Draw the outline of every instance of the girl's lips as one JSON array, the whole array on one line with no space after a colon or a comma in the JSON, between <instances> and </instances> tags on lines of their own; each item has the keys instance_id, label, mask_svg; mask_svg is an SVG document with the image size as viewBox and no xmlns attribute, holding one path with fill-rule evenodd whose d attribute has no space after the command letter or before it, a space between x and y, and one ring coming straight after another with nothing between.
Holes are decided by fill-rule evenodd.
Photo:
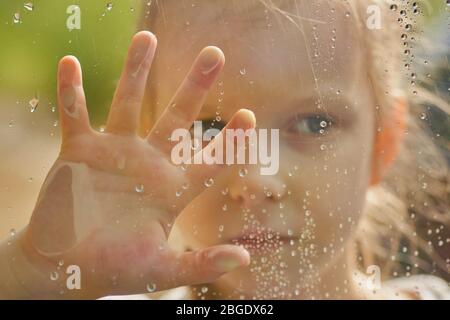
<instances>
[{"instance_id":1,"label":"girl's lips","mask_svg":"<svg viewBox=\"0 0 450 320\"><path fill-rule=\"evenodd\" d=\"M235 245L241 245L251 253L267 253L272 252L279 249L283 246L287 244L292 240L296 239L293 237L281 235L279 233L271 232L261 232L259 233L246 233L241 235L237 237L232 238L227 242L229 242Z\"/></svg>"}]
</instances>

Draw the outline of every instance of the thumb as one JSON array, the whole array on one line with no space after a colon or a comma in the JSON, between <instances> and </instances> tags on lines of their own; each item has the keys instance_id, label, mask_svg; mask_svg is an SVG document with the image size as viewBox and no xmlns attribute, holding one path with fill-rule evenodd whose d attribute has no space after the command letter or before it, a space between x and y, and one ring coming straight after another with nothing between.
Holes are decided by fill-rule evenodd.
<instances>
[{"instance_id":1,"label":"thumb","mask_svg":"<svg viewBox=\"0 0 450 320\"><path fill-rule=\"evenodd\" d=\"M172 265L175 266L171 271L166 280L166 287L170 288L186 285L191 285L212 282L224 274L237 268L249 265L250 261L250 256L247 250L242 247L234 245L220 245L189 252L185 252L177 255Z\"/></svg>"}]
</instances>

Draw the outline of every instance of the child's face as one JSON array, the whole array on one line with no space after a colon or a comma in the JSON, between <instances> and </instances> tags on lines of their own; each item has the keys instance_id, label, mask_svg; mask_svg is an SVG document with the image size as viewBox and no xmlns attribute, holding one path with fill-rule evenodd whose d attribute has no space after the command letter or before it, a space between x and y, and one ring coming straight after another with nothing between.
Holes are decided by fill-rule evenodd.
<instances>
[{"instance_id":1,"label":"child's face","mask_svg":"<svg viewBox=\"0 0 450 320\"><path fill-rule=\"evenodd\" d=\"M226 13L216 4L203 3L201 7L188 5L182 10L173 5L165 7L166 25L161 19L153 30L159 39L159 48L152 72L157 82L152 84L159 115L170 99L198 52L207 45L216 45L224 51L226 62L220 81L211 92L200 115L204 129L219 115L221 120L215 124L216 128L228 121L233 113L244 107L254 111L258 128L280 129L280 165L278 173L272 176L261 176L258 165L246 165L247 173L243 178L239 173L243 165L231 165L216 179L214 183L185 210L177 222L185 242L192 249L227 243L241 243L248 247L252 258L250 267L238 270L221 278L218 283L226 287L237 287L250 298L259 288L267 294L276 294L276 286L285 293L292 293L298 286L302 287L315 276L322 275L342 254L363 211L366 192L370 180L375 127L375 103L361 46L356 37L357 30L353 17L346 15L347 10L339 5L332 7L324 3L305 1L299 7L298 14L304 17L298 27L281 17L282 25L269 13L258 7L257 11L246 11L240 14ZM261 230L264 234L255 238L260 241L261 248L255 248L250 240L239 239L243 233Z\"/></svg>"}]
</instances>

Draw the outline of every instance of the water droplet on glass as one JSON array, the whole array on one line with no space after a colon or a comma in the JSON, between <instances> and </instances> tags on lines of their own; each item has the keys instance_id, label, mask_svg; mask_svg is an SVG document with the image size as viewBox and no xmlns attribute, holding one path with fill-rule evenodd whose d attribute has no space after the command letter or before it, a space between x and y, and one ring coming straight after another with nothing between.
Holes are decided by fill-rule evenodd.
<instances>
[{"instance_id":1,"label":"water droplet on glass","mask_svg":"<svg viewBox=\"0 0 450 320\"><path fill-rule=\"evenodd\" d=\"M13 227L10 231L10 236L13 237L16 235L16 231Z\"/></svg>"},{"instance_id":2,"label":"water droplet on glass","mask_svg":"<svg viewBox=\"0 0 450 320\"><path fill-rule=\"evenodd\" d=\"M146 190L145 189L143 184L139 184L135 186L135 191L138 193L142 193Z\"/></svg>"},{"instance_id":3,"label":"water droplet on glass","mask_svg":"<svg viewBox=\"0 0 450 320\"><path fill-rule=\"evenodd\" d=\"M150 292L154 292L156 289L156 284L152 283L148 283L146 287L147 291Z\"/></svg>"},{"instance_id":4,"label":"water droplet on glass","mask_svg":"<svg viewBox=\"0 0 450 320\"><path fill-rule=\"evenodd\" d=\"M21 22L21 18L20 13L14 13L13 18L13 23L16 24L20 23Z\"/></svg>"},{"instance_id":5,"label":"water droplet on glass","mask_svg":"<svg viewBox=\"0 0 450 320\"><path fill-rule=\"evenodd\" d=\"M54 271L50 273L50 278L53 282L54 281L58 280L59 276L58 272Z\"/></svg>"},{"instance_id":6,"label":"water droplet on glass","mask_svg":"<svg viewBox=\"0 0 450 320\"><path fill-rule=\"evenodd\" d=\"M109 11L111 11L113 7L113 3L107 3L106 5L106 9Z\"/></svg>"},{"instance_id":7,"label":"water droplet on glass","mask_svg":"<svg viewBox=\"0 0 450 320\"><path fill-rule=\"evenodd\" d=\"M37 108L39 103L39 99L36 97L32 98L29 102L30 110L31 112L35 112L35 111Z\"/></svg>"},{"instance_id":8,"label":"water droplet on glass","mask_svg":"<svg viewBox=\"0 0 450 320\"><path fill-rule=\"evenodd\" d=\"M210 179L206 179L203 183L205 186L205 187L209 188L210 187L214 184L214 179L212 178L208 178Z\"/></svg>"},{"instance_id":9,"label":"water droplet on glass","mask_svg":"<svg viewBox=\"0 0 450 320\"><path fill-rule=\"evenodd\" d=\"M241 68L243 69L239 69L241 70L239 71L241 75L245 75L246 73L246 69L245 68Z\"/></svg>"},{"instance_id":10,"label":"water droplet on glass","mask_svg":"<svg viewBox=\"0 0 450 320\"><path fill-rule=\"evenodd\" d=\"M33 11L34 7L33 3L29 2L28 2L24 4L24 8L29 11Z\"/></svg>"},{"instance_id":11,"label":"water droplet on glass","mask_svg":"<svg viewBox=\"0 0 450 320\"><path fill-rule=\"evenodd\" d=\"M248 170L246 169L240 169L239 171L239 175L240 177L244 177L248 174Z\"/></svg>"}]
</instances>

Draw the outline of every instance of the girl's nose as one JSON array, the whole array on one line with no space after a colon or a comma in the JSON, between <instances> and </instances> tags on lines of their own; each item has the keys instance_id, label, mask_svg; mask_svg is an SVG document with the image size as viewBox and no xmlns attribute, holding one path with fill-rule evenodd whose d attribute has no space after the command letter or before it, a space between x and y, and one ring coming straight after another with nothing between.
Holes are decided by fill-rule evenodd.
<instances>
[{"instance_id":1,"label":"girl's nose","mask_svg":"<svg viewBox=\"0 0 450 320\"><path fill-rule=\"evenodd\" d=\"M234 174L229 183L229 195L232 200L237 202L244 207L250 207L260 205L267 201L273 202L281 200L285 195L286 191L286 187L283 183L282 179L280 175L261 175L259 169L256 165L254 168L250 167L240 167L238 172Z\"/></svg>"}]
</instances>

